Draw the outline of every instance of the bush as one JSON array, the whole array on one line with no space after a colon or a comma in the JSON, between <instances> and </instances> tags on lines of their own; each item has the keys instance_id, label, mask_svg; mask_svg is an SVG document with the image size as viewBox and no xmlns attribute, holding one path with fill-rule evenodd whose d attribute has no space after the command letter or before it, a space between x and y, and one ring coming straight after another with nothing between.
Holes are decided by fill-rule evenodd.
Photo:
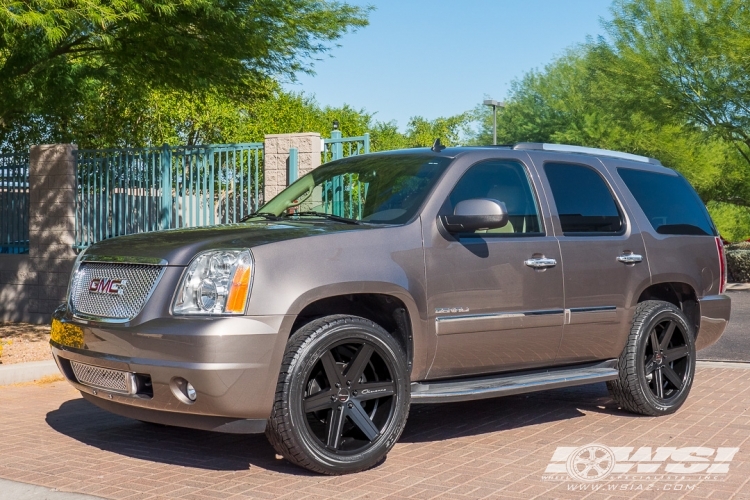
<instances>
[{"instance_id":1,"label":"bush","mask_svg":"<svg viewBox=\"0 0 750 500\"><path fill-rule=\"evenodd\" d=\"M732 245L726 253L728 272L734 282L750 282L750 248L732 249L737 245Z\"/></svg>"}]
</instances>

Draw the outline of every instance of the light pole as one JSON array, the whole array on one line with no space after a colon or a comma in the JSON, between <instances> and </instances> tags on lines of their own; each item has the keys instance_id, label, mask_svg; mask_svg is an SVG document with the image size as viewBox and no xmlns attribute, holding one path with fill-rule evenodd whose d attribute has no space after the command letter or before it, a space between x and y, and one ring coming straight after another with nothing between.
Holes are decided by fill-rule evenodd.
<instances>
[{"instance_id":1,"label":"light pole","mask_svg":"<svg viewBox=\"0 0 750 500\"><path fill-rule=\"evenodd\" d=\"M497 145L497 107L504 108L505 104L504 102L500 102L492 99L483 100L483 104L488 106L492 106L493 110L493 145Z\"/></svg>"}]
</instances>

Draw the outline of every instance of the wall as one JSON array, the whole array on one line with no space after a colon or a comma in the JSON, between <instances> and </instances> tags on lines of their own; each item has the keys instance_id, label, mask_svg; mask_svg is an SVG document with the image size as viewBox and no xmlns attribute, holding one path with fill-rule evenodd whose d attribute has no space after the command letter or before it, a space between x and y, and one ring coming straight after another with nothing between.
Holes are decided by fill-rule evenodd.
<instances>
[{"instance_id":1,"label":"wall","mask_svg":"<svg viewBox=\"0 0 750 500\"><path fill-rule=\"evenodd\" d=\"M29 179L30 202L29 253L25 255L0 255L0 321L40 323L48 322L54 309L64 300L71 268L76 256L72 247L74 234L74 207L76 183L75 170L74 145L41 145L30 148Z\"/></svg>"},{"instance_id":2,"label":"wall","mask_svg":"<svg viewBox=\"0 0 750 500\"><path fill-rule=\"evenodd\" d=\"M264 155L264 200L269 201L288 185L289 152L290 148L297 148L299 161L299 178L321 165L321 138L319 133L299 133L297 134L274 134L265 136Z\"/></svg>"}]
</instances>

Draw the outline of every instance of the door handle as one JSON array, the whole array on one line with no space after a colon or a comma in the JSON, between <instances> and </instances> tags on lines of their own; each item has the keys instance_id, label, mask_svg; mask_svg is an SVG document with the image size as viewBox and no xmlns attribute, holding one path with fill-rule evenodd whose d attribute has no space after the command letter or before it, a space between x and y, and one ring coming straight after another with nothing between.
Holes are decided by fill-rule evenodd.
<instances>
[{"instance_id":1,"label":"door handle","mask_svg":"<svg viewBox=\"0 0 750 500\"><path fill-rule=\"evenodd\" d=\"M557 262L555 259L541 257L543 258L533 258L525 260L524 263L527 266L532 268L539 269L547 268L556 266Z\"/></svg>"},{"instance_id":2,"label":"door handle","mask_svg":"<svg viewBox=\"0 0 750 500\"><path fill-rule=\"evenodd\" d=\"M627 264L633 264L637 263L642 262L643 258L640 254L622 254L615 259L620 262Z\"/></svg>"}]
</instances>

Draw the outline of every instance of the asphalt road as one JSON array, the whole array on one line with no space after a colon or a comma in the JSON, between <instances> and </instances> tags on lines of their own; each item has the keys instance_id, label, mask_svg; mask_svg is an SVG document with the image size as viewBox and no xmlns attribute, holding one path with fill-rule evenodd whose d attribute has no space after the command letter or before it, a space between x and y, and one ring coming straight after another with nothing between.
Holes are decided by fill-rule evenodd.
<instances>
[{"instance_id":1,"label":"asphalt road","mask_svg":"<svg viewBox=\"0 0 750 500\"><path fill-rule=\"evenodd\" d=\"M702 360L746 362L750 362L750 291L735 291L728 292L732 300L732 308L730 322L725 332L716 344L698 352L697 359Z\"/></svg>"}]
</instances>

